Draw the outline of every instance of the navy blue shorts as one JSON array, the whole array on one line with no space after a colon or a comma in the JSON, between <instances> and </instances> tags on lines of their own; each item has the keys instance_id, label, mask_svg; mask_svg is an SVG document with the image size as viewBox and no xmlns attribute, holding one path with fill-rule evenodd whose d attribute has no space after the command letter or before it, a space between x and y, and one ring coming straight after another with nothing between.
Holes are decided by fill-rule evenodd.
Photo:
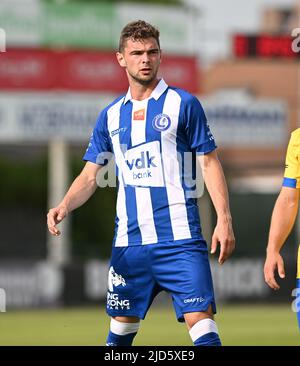
<instances>
[{"instance_id":1,"label":"navy blue shorts","mask_svg":"<svg viewBox=\"0 0 300 366\"><path fill-rule=\"evenodd\" d=\"M109 316L132 316L144 319L151 304L156 295L163 290L171 294L175 311L178 321L184 321L183 313L206 311L211 304L214 314L216 309L212 279L208 257L207 246L205 242L198 241L179 245L172 242L161 244L154 244L139 246L113 247L108 278L107 304L106 309Z\"/></svg>"}]
</instances>

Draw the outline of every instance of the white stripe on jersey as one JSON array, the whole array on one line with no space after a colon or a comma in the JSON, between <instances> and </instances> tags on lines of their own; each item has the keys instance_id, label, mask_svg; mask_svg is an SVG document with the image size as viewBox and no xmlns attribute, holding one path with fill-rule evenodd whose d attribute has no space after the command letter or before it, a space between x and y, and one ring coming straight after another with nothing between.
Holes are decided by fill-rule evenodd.
<instances>
[{"instance_id":1,"label":"white stripe on jersey","mask_svg":"<svg viewBox=\"0 0 300 366\"><path fill-rule=\"evenodd\" d=\"M135 190L136 195L137 211L137 218L142 238L142 244L149 244L157 242L157 237L153 214L152 202L151 199L150 188L144 187L136 187ZM132 113L131 137L132 145L136 145L141 144L146 142L146 127L148 99L147 100L139 101L132 100L133 104ZM144 118L140 120L134 120L134 112L144 109Z\"/></svg>"},{"instance_id":2,"label":"white stripe on jersey","mask_svg":"<svg viewBox=\"0 0 300 366\"><path fill-rule=\"evenodd\" d=\"M135 192L136 192L137 212L137 218L142 238L142 244L148 244L157 243L158 240L154 221L152 204L151 199L150 188L144 187L136 187Z\"/></svg>"},{"instance_id":3,"label":"white stripe on jersey","mask_svg":"<svg viewBox=\"0 0 300 366\"><path fill-rule=\"evenodd\" d=\"M121 173L119 168L119 177L120 175L119 183L119 187L117 199L116 212L118 219L119 219L116 239L115 246L128 246L128 224L128 218L126 208L126 199L124 185ZM112 106L107 112L107 124L109 132L119 129L120 119L120 108L122 104L124 99L122 98L119 102ZM119 143L114 143L114 152L116 161L123 161L122 156L122 152ZM117 134L111 138L114 142L114 139L119 140L119 135Z\"/></svg>"},{"instance_id":4,"label":"white stripe on jersey","mask_svg":"<svg viewBox=\"0 0 300 366\"><path fill-rule=\"evenodd\" d=\"M132 116L131 121L131 138L132 146L133 146L137 145L146 141L146 120L147 112L148 98L147 100L137 101L133 100ZM136 112L140 111L143 110L143 112L144 118L139 120L134 119L134 115Z\"/></svg>"},{"instance_id":5,"label":"white stripe on jersey","mask_svg":"<svg viewBox=\"0 0 300 366\"><path fill-rule=\"evenodd\" d=\"M167 93L163 109L163 113L171 117L172 125L173 123L172 130L176 132L170 135L169 130L161 131L161 141L162 155L165 179L172 229L175 240L186 239L191 238L191 234L188 221L184 191L181 184L180 175L179 164L177 160L177 146L176 142L178 122L181 100L180 96L173 90L169 89Z\"/></svg>"}]
</instances>

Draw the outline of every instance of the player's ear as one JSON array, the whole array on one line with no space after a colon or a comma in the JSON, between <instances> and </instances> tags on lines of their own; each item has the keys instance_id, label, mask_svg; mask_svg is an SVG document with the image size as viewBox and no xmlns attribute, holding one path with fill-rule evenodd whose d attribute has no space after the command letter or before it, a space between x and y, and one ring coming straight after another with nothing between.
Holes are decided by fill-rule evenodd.
<instances>
[{"instance_id":1,"label":"player's ear","mask_svg":"<svg viewBox=\"0 0 300 366\"><path fill-rule=\"evenodd\" d=\"M160 65L162 61L162 50L161 49L159 50L160 54Z\"/></svg>"},{"instance_id":2,"label":"player's ear","mask_svg":"<svg viewBox=\"0 0 300 366\"><path fill-rule=\"evenodd\" d=\"M126 67L126 64L123 54L119 52L117 52L116 55L118 61L120 66L122 67Z\"/></svg>"}]
</instances>

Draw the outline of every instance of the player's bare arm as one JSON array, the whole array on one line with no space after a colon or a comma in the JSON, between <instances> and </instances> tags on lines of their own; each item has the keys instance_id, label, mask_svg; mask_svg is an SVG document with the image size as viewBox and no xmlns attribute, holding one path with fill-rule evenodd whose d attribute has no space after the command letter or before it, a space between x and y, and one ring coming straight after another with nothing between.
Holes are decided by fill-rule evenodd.
<instances>
[{"instance_id":1,"label":"player's bare arm","mask_svg":"<svg viewBox=\"0 0 300 366\"><path fill-rule=\"evenodd\" d=\"M218 244L220 245L220 253L218 261L221 265L228 259L235 247L235 239L232 226L232 220L229 205L228 190L222 167L219 160L216 152L213 151L200 157L203 173L205 183L217 214L217 223L212 237L211 252L213 255L216 251Z\"/></svg>"},{"instance_id":2,"label":"player's bare arm","mask_svg":"<svg viewBox=\"0 0 300 366\"><path fill-rule=\"evenodd\" d=\"M291 231L293 226L294 225L298 210L299 194L299 189L297 189L286 187L282 187L281 191L277 199L272 215L267 248L267 254L264 269L265 282L273 289L277 291L280 287L275 278L276 270L278 273L280 278L285 278L284 262L282 256L280 255L280 251L283 245Z\"/></svg>"},{"instance_id":3,"label":"player's bare arm","mask_svg":"<svg viewBox=\"0 0 300 366\"><path fill-rule=\"evenodd\" d=\"M57 226L68 214L70 212L79 207L83 204L92 196L95 191L97 187L96 178L98 171L102 167L98 165L91 162L87 162L83 169L77 178L73 182L65 196L61 202L58 206L49 210L47 217L47 221L48 229L51 234L56 236L61 234L59 230L58 230Z\"/></svg>"}]
</instances>

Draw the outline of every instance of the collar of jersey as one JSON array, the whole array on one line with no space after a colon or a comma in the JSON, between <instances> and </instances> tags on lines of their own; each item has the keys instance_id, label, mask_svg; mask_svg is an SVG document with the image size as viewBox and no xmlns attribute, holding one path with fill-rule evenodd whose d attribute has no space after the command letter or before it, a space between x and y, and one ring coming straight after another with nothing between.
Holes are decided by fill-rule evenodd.
<instances>
[{"instance_id":1,"label":"collar of jersey","mask_svg":"<svg viewBox=\"0 0 300 366\"><path fill-rule=\"evenodd\" d=\"M152 92L149 98L146 99L154 98L156 100L160 99L159 98L165 91L168 87L168 86L164 80L162 79L160 79L160 80L156 87ZM124 104L125 104L130 100L132 100L130 89L130 87L124 99Z\"/></svg>"}]
</instances>

